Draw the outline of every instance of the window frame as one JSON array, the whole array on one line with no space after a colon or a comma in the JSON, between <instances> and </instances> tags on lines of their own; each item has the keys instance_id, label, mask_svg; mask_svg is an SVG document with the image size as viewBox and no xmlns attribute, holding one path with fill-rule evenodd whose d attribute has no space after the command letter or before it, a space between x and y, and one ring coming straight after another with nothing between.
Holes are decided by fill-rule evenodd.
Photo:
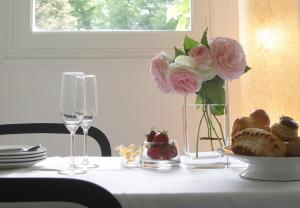
<instances>
[{"instance_id":1,"label":"window frame","mask_svg":"<svg viewBox=\"0 0 300 208\"><path fill-rule=\"evenodd\" d=\"M27 62L33 60L45 61L56 60L73 60L118 59L144 59L152 57L154 53L161 51L172 52L174 46L181 48L184 36L187 35L197 39L200 39L202 33L207 25L210 29L211 34L218 30L216 25L212 25L215 14L211 11L216 9L220 3L218 0L191 0L191 31L118 31L110 32L106 31L76 32L32 32L31 24L32 4L32 0L6 0L7 21L6 28L4 62L19 63ZM229 0L232 2L238 0ZM224 4L222 6L226 6L229 4Z\"/></svg>"}]
</instances>

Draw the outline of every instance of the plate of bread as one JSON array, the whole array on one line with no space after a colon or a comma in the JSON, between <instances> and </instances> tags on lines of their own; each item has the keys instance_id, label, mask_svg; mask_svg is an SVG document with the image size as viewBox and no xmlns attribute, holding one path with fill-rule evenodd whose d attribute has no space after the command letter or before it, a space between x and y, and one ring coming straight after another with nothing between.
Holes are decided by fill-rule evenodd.
<instances>
[{"instance_id":1,"label":"plate of bread","mask_svg":"<svg viewBox=\"0 0 300 208\"><path fill-rule=\"evenodd\" d=\"M236 119L233 125L231 136L231 145L227 146L222 149L223 154L234 158L249 164L248 168L239 175L242 177L250 179L278 181L289 181L300 180L300 137L298 137L298 124L294 119L288 116L281 116L278 122L271 125L268 114L263 109L258 109L249 115L249 117L243 117Z\"/></svg>"}]
</instances>

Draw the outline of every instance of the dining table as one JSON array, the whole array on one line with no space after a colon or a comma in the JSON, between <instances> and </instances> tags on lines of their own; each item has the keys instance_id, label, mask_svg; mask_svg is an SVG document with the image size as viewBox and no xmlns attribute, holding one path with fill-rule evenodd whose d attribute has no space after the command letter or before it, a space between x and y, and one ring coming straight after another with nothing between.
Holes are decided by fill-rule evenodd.
<instances>
[{"instance_id":1,"label":"dining table","mask_svg":"<svg viewBox=\"0 0 300 208\"><path fill-rule=\"evenodd\" d=\"M90 157L90 161L99 165L99 167L93 169L89 169L86 174L72 175L63 175L58 173L59 170L67 166L70 158L57 156L55 157L50 157L28 168L12 169L4 169L0 170L0 177L19 178L33 177L38 178L70 178L83 180L100 185L113 194L124 208L257 208L261 207L266 208L284 207L286 208L299 207L300 203L300 181L279 182L271 181L250 180L242 178L239 174L247 167L247 164L240 161L229 158L230 165L227 167L215 167L189 168L184 165L184 158L181 156L181 163L178 167L169 169L148 169L137 166L129 168L122 166L120 157ZM75 158L77 162L81 158Z\"/></svg>"}]
</instances>

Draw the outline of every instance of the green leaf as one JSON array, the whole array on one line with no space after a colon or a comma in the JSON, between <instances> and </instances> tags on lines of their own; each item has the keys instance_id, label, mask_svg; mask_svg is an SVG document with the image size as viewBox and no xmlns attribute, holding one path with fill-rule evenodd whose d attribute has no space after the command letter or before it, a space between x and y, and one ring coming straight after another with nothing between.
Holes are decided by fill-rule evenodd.
<instances>
[{"instance_id":1,"label":"green leaf","mask_svg":"<svg viewBox=\"0 0 300 208\"><path fill-rule=\"evenodd\" d=\"M185 55L185 52L180 49L179 49L175 47L174 46L175 54L175 58L179 56L180 55Z\"/></svg>"},{"instance_id":2,"label":"green leaf","mask_svg":"<svg viewBox=\"0 0 300 208\"><path fill-rule=\"evenodd\" d=\"M196 102L194 103L199 104L203 104L203 100L201 96L201 95L198 94L196 98Z\"/></svg>"},{"instance_id":3,"label":"green leaf","mask_svg":"<svg viewBox=\"0 0 300 208\"><path fill-rule=\"evenodd\" d=\"M197 91L197 99L202 99L202 104L215 104L210 106L210 108L213 114L217 116L222 115L224 115L225 111L225 102L226 96L224 87L224 82L221 82L221 78L216 79L213 83L211 80L206 82L202 83L202 87L200 91L198 93ZM199 95L200 98L198 98Z\"/></svg>"},{"instance_id":4,"label":"green leaf","mask_svg":"<svg viewBox=\"0 0 300 208\"><path fill-rule=\"evenodd\" d=\"M248 72L251 68L252 69L251 67L247 66L246 65L244 73Z\"/></svg>"},{"instance_id":5,"label":"green leaf","mask_svg":"<svg viewBox=\"0 0 300 208\"><path fill-rule=\"evenodd\" d=\"M225 104L225 101L226 97L225 90L222 84L221 83L213 82L206 82L202 84L203 92L205 96L209 101L209 103L214 104Z\"/></svg>"},{"instance_id":6,"label":"green leaf","mask_svg":"<svg viewBox=\"0 0 300 208\"><path fill-rule=\"evenodd\" d=\"M197 47L199 44L199 42L187 36L185 36L184 43L184 50L187 56L189 52L192 48L193 48Z\"/></svg>"},{"instance_id":7,"label":"green leaf","mask_svg":"<svg viewBox=\"0 0 300 208\"><path fill-rule=\"evenodd\" d=\"M213 105L215 106L211 106L211 108L210 108L212 113L217 116L224 115L225 111L225 105Z\"/></svg>"},{"instance_id":8,"label":"green leaf","mask_svg":"<svg viewBox=\"0 0 300 208\"><path fill-rule=\"evenodd\" d=\"M201 44L207 47L208 48L210 48L208 43L207 32L208 32L208 28L207 27L203 34L201 40Z\"/></svg>"}]
</instances>

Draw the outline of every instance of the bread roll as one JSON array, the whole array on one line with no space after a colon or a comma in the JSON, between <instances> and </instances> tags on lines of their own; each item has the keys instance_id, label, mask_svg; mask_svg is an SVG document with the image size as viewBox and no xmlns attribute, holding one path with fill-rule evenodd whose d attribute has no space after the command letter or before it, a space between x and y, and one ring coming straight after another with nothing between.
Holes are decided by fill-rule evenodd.
<instances>
[{"instance_id":1,"label":"bread roll","mask_svg":"<svg viewBox=\"0 0 300 208\"><path fill-rule=\"evenodd\" d=\"M278 137L284 141L290 141L296 139L297 139L298 133L298 125L296 121L290 117L286 116L281 116L280 119L279 123L276 123L271 126L271 131Z\"/></svg>"},{"instance_id":2,"label":"bread roll","mask_svg":"<svg viewBox=\"0 0 300 208\"><path fill-rule=\"evenodd\" d=\"M287 156L292 157L300 157L300 139L298 136L298 138L290 142L288 142L287 147Z\"/></svg>"},{"instance_id":3,"label":"bread roll","mask_svg":"<svg viewBox=\"0 0 300 208\"><path fill-rule=\"evenodd\" d=\"M270 119L267 113L262 109L259 109L255 110L255 111L251 113L249 117L253 120L253 122L257 124L257 127L265 128L270 126Z\"/></svg>"},{"instance_id":4,"label":"bread roll","mask_svg":"<svg viewBox=\"0 0 300 208\"><path fill-rule=\"evenodd\" d=\"M270 132L267 131L262 129L254 128L247 128L236 134L232 139L232 144L231 146L233 153L240 155L254 156L269 157L282 157L286 155L287 151L286 145L283 142L283 141L278 138Z\"/></svg>"},{"instance_id":5,"label":"bread roll","mask_svg":"<svg viewBox=\"0 0 300 208\"><path fill-rule=\"evenodd\" d=\"M242 118L237 118L234 122L233 124L232 131L231 135L232 137L242 130L248 128L255 127L252 125L254 125L251 118L247 117L240 117Z\"/></svg>"},{"instance_id":6,"label":"bread roll","mask_svg":"<svg viewBox=\"0 0 300 208\"><path fill-rule=\"evenodd\" d=\"M258 109L251 113L249 117L242 117L235 120L233 125L232 130L231 136L233 137L239 132L244 129L249 128L258 128L262 129L269 130L270 120L268 115L264 110L260 109Z\"/></svg>"}]
</instances>

